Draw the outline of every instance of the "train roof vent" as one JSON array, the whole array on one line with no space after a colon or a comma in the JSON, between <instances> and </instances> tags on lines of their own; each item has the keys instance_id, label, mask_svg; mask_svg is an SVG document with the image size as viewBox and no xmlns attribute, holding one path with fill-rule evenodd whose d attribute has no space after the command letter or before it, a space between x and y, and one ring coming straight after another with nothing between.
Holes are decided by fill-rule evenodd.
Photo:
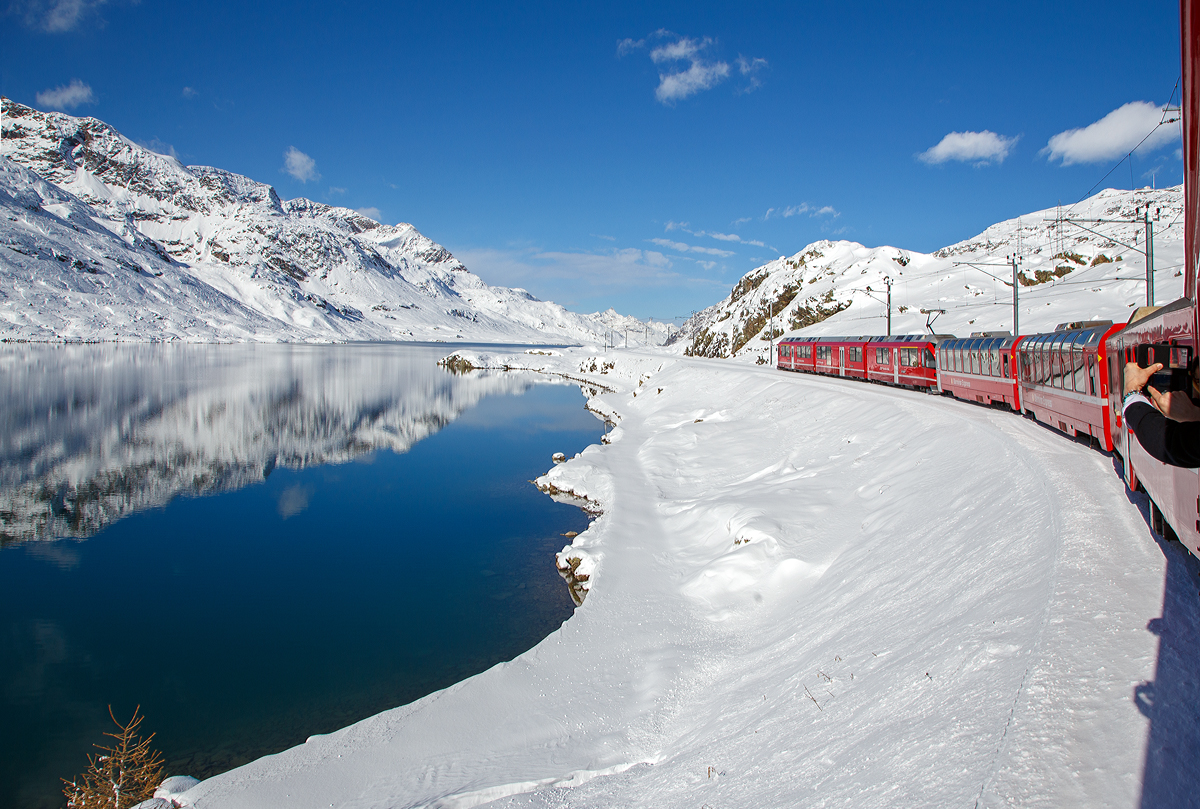
<instances>
[{"instance_id":1,"label":"train roof vent","mask_svg":"<svg viewBox=\"0 0 1200 809\"><path fill-rule=\"evenodd\" d=\"M973 338L980 338L1011 337L1012 335L1010 331L983 331L979 332L972 332L970 336Z\"/></svg>"},{"instance_id":2,"label":"train roof vent","mask_svg":"<svg viewBox=\"0 0 1200 809\"><path fill-rule=\"evenodd\" d=\"M1101 321L1083 321L1069 322L1056 325L1054 332L1062 331L1084 329L1099 327L1108 327L1113 325L1112 320L1103 320Z\"/></svg>"}]
</instances>

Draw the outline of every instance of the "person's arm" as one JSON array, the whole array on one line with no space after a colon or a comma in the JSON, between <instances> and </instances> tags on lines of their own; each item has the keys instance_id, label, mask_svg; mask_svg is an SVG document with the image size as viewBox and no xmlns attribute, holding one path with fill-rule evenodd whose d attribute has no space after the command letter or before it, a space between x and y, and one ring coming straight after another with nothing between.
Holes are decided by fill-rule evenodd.
<instances>
[{"instance_id":1,"label":"person's arm","mask_svg":"<svg viewBox=\"0 0 1200 809\"><path fill-rule=\"evenodd\" d=\"M1166 412L1176 411L1182 416L1190 416L1196 408L1188 401L1189 410L1172 394L1164 395L1150 387L1153 402L1140 392L1154 373L1162 368L1162 364L1154 364L1144 369L1131 362L1124 367L1123 414L1126 425L1149 455L1164 463L1175 466L1192 468L1200 467L1200 421L1178 421L1168 418L1155 405L1160 402L1159 407Z\"/></svg>"}]
</instances>

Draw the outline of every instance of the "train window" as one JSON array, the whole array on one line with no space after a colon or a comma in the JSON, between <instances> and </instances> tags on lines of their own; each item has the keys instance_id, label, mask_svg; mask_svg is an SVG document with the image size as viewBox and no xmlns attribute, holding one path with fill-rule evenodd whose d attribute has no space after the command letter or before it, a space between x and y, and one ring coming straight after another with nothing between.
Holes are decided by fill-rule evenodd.
<instances>
[{"instance_id":1,"label":"train window","mask_svg":"<svg viewBox=\"0 0 1200 809\"><path fill-rule=\"evenodd\" d=\"M931 369L936 367L936 358L933 352L930 348L926 347L923 351L924 362L924 366Z\"/></svg>"},{"instance_id":2,"label":"train window","mask_svg":"<svg viewBox=\"0 0 1200 809\"><path fill-rule=\"evenodd\" d=\"M1010 377L1009 368L1009 354L1005 351L1001 356L1002 360L1001 364L1002 368L1002 375L1005 379Z\"/></svg>"},{"instance_id":3,"label":"train window","mask_svg":"<svg viewBox=\"0 0 1200 809\"><path fill-rule=\"evenodd\" d=\"M875 349L876 359L876 363L879 365L890 365L889 348L878 347Z\"/></svg>"},{"instance_id":4,"label":"train window","mask_svg":"<svg viewBox=\"0 0 1200 809\"><path fill-rule=\"evenodd\" d=\"M1096 355L1089 353L1087 356L1087 368L1088 390L1089 395L1094 396L1098 395Z\"/></svg>"},{"instance_id":5,"label":"train window","mask_svg":"<svg viewBox=\"0 0 1200 809\"><path fill-rule=\"evenodd\" d=\"M1074 390L1082 393L1086 393L1086 367L1083 350L1077 347L1073 352L1073 370Z\"/></svg>"},{"instance_id":6,"label":"train window","mask_svg":"<svg viewBox=\"0 0 1200 809\"><path fill-rule=\"evenodd\" d=\"M811 358L812 354L812 347L808 345L803 345L805 346L800 346L800 358L805 359Z\"/></svg>"},{"instance_id":7,"label":"train window","mask_svg":"<svg viewBox=\"0 0 1200 809\"><path fill-rule=\"evenodd\" d=\"M862 348L858 346L846 348L846 360L849 362L862 362L863 355L862 352Z\"/></svg>"},{"instance_id":8,"label":"train window","mask_svg":"<svg viewBox=\"0 0 1200 809\"><path fill-rule=\"evenodd\" d=\"M904 367L913 367L919 365L919 358L918 349L908 348L900 348L900 365Z\"/></svg>"}]
</instances>

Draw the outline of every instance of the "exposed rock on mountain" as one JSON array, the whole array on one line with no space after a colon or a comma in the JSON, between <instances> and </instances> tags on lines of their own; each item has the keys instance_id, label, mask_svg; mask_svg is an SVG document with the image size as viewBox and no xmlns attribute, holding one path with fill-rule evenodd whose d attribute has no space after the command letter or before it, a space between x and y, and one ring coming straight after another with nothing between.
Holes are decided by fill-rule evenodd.
<instances>
[{"instance_id":1,"label":"exposed rock on mountain","mask_svg":"<svg viewBox=\"0 0 1200 809\"><path fill-rule=\"evenodd\" d=\"M0 153L0 206L3 210L0 250L0 339L160 340L471 340L533 342L600 341L616 321L638 333L636 342L662 343L666 327L612 314L582 315L534 298L527 291L487 285L439 245L408 224L385 226L352 210L301 199L282 201L273 187L217 168L188 166L135 144L100 120L41 112L3 98L3 141Z\"/></svg>"},{"instance_id":2,"label":"exposed rock on mountain","mask_svg":"<svg viewBox=\"0 0 1200 809\"><path fill-rule=\"evenodd\" d=\"M978 236L928 254L887 246L871 248L849 241L818 241L790 257L783 256L744 275L724 300L692 316L671 340L676 350L690 355L716 357L741 356L765 363L771 339L789 333L855 335L886 335L888 323L888 280L891 284L891 333L949 333L964 336L976 331L1013 330L1011 256L1018 255L1019 332L1051 331L1057 323L1081 320L1126 321L1134 308L1146 303L1144 212L1149 205L1154 226L1155 299L1160 305L1178 298L1183 291L1182 186L1164 189L1107 190L1068 208L1047 209L993 225Z\"/></svg>"}]
</instances>

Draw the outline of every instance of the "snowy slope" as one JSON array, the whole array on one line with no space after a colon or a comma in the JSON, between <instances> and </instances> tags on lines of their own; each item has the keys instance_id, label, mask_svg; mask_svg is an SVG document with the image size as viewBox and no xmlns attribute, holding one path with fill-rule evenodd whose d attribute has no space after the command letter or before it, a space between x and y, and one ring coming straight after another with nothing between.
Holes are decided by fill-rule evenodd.
<instances>
[{"instance_id":1,"label":"snowy slope","mask_svg":"<svg viewBox=\"0 0 1200 809\"><path fill-rule=\"evenodd\" d=\"M524 655L436 694L208 780L178 798L195 807L688 807L1101 806L1184 805L1194 795L1191 762L1199 751L1196 677L1176 681L1170 655L1192 662L1200 650L1194 564L1177 546L1158 545L1105 456L1012 414L918 393L703 360L621 352L596 356L571 351L517 357L465 355L475 365L531 367L592 381L613 391L593 397L588 406L618 423L605 446L592 446L538 481L543 487L590 500L604 513L562 553L588 569L590 594L564 627Z\"/></svg>"},{"instance_id":2,"label":"snowy slope","mask_svg":"<svg viewBox=\"0 0 1200 809\"><path fill-rule=\"evenodd\" d=\"M889 246L870 248L850 241L819 241L790 257L782 257L746 274L725 299L689 318L673 341L673 350L700 356L728 356L731 343L738 357L766 360L771 314L776 334L879 335L886 334L886 277L892 280L892 334L925 333L931 317L934 332L966 336L975 331L1012 331L1012 273L1007 257L1020 255L1019 308L1021 334L1052 330L1058 323L1086 320L1127 321L1134 308L1146 304L1144 226L1135 222L1139 208L1149 205L1158 218L1155 224L1155 300L1159 305L1177 299L1183 292L1182 187L1128 191L1106 190L1070 208L1044 210L993 225L978 236L926 255ZM1127 224L1068 224L1065 220L1126 220ZM921 310L945 309L945 314L923 315Z\"/></svg>"},{"instance_id":3,"label":"snowy slope","mask_svg":"<svg viewBox=\"0 0 1200 809\"><path fill-rule=\"evenodd\" d=\"M646 338L642 322L612 314L580 315L519 290L488 285L409 224L383 225L354 211L301 199L282 201L272 187L216 168L184 165L139 146L96 119L44 113L3 98L3 150L0 195L21 213L0 223L0 278L0 339L243 340L299 341L468 339L495 342L601 342L616 320L637 330L637 345L662 343L666 327L659 323ZM170 280L150 285L104 269L105 278L82 283L77 275L99 253L115 253L114 238L125 241L122 267L143 267ZM57 243L52 252L21 250L38 231ZM36 201L25 191L41 179L58 189Z\"/></svg>"}]
</instances>

